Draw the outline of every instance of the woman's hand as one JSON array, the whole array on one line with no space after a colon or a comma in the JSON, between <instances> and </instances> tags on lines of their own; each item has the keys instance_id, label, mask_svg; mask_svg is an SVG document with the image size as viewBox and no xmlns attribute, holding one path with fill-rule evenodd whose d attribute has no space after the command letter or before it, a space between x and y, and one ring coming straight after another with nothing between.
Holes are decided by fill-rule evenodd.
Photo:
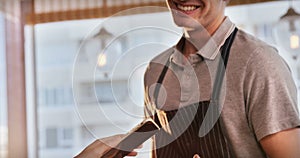
<instances>
[{"instance_id":1,"label":"woman's hand","mask_svg":"<svg viewBox=\"0 0 300 158\"><path fill-rule=\"evenodd\" d=\"M85 148L80 154L74 157L75 158L99 158L107 151L113 147L117 146L118 144L122 139L125 135L116 135L112 136L96 140ZM133 151L127 156L136 156L137 154L137 153Z\"/></svg>"}]
</instances>

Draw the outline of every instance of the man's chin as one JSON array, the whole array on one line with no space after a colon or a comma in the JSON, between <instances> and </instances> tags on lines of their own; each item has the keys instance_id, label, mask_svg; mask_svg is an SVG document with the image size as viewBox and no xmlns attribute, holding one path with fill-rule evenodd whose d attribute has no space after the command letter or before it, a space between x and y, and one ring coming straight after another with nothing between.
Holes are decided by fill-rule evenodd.
<instances>
[{"instance_id":1,"label":"man's chin","mask_svg":"<svg viewBox=\"0 0 300 158\"><path fill-rule=\"evenodd\" d=\"M198 21L191 17L183 13L181 13L177 11L176 11L172 13L174 23L179 27L190 28L195 28L193 29L202 28L202 26Z\"/></svg>"},{"instance_id":2,"label":"man's chin","mask_svg":"<svg viewBox=\"0 0 300 158\"><path fill-rule=\"evenodd\" d=\"M200 30L204 28L203 27L200 23L193 19L189 18L174 18L174 22L178 27L182 27L186 29L188 31Z\"/></svg>"}]
</instances>

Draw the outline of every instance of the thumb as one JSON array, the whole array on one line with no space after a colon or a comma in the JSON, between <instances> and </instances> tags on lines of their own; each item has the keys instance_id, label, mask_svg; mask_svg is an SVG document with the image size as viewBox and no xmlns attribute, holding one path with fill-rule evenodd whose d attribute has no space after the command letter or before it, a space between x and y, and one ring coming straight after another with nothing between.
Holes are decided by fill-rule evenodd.
<instances>
[{"instance_id":1,"label":"thumb","mask_svg":"<svg viewBox=\"0 0 300 158\"><path fill-rule=\"evenodd\" d=\"M192 157L195 158L202 158L197 154L196 154Z\"/></svg>"}]
</instances>

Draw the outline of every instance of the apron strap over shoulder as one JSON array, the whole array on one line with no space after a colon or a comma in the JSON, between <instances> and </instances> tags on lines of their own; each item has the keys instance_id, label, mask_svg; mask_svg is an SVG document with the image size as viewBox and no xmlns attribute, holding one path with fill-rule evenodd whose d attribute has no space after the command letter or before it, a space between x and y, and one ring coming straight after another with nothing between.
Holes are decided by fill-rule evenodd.
<instances>
[{"instance_id":1,"label":"apron strap over shoulder","mask_svg":"<svg viewBox=\"0 0 300 158\"><path fill-rule=\"evenodd\" d=\"M212 97L211 99L214 101L219 99L218 98L220 93L220 88L221 88L224 76L228 61L230 53L230 49L234 40L236 34L238 30L236 27L233 32L226 40L223 46L222 45L222 50L221 54L222 58L219 63L217 72L217 76L214 83ZM169 57L159 77L157 82L158 84L155 88L154 94L155 104L157 105L156 99L158 96L161 85L162 84L168 70L168 68L170 64L170 59Z\"/></svg>"},{"instance_id":2,"label":"apron strap over shoulder","mask_svg":"<svg viewBox=\"0 0 300 158\"><path fill-rule=\"evenodd\" d=\"M214 83L212 95L211 100L214 101L218 101L220 93L220 90L222 86L223 80L225 73L229 57L230 53L230 49L234 40L235 37L238 30L236 27L235 29L231 34L226 40L223 46L222 47L222 51L221 53L222 59L220 59L218 67L218 72L217 70L216 78Z\"/></svg>"}]
</instances>

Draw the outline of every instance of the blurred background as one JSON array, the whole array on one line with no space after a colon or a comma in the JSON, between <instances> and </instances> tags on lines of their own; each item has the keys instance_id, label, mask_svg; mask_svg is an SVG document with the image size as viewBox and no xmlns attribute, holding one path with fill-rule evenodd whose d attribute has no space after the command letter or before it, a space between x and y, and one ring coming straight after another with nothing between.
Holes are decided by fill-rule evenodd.
<instances>
[{"instance_id":1,"label":"blurred background","mask_svg":"<svg viewBox=\"0 0 300 158\"><path fill-rule=\"evenodd\" d=\"M24 157L35 158L59 158L72 157L97 138L119 133L125 133L143 119L143 75L148 62L155 56L164 50L176 44L181 35L182 30L174 25L171 16L166 7L165 0L0 0L0 158L20 158ZM232 0L226 10L226 14L239 27L277 48L290 67L295 81L299 88L300 60L299 62L300 46L300 1L258 0ZM138 158L149 157L149 143L148 141L140 151Z\"/></svg>"}]
</instances>

